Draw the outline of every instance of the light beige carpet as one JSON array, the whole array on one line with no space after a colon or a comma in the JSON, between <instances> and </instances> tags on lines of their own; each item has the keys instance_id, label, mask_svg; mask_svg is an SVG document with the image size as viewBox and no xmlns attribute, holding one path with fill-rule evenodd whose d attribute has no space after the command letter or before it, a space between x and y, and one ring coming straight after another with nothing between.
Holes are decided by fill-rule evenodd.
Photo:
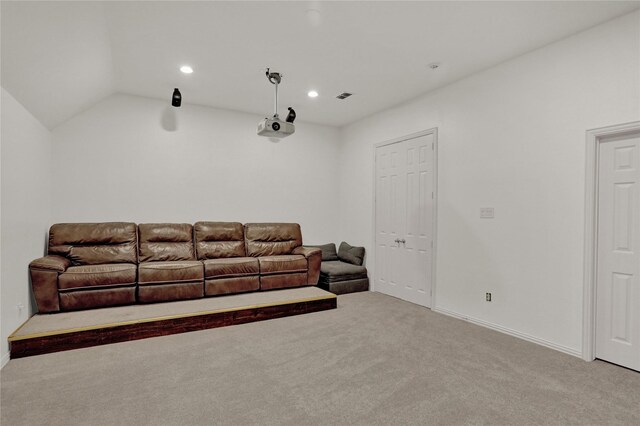
<instances>
[{"instance_id":1,"label":"light beige carpet","mask_svg":"<svg viewBox=\"0 0 640 426\"><path fill-rule=\"evenodd\" d=\"M1 374L1 425L111 425L180 425L184 424L267 425L343 424L348 425L434 424L450 425L467 424L515 425L542 424L640 424L640 374L599 361L591 363L552 350L432 312L423 308L375 293L357 293L338 297L338 309L300 316L33 357L10 361Z\"/></svg>"}]
</instances>

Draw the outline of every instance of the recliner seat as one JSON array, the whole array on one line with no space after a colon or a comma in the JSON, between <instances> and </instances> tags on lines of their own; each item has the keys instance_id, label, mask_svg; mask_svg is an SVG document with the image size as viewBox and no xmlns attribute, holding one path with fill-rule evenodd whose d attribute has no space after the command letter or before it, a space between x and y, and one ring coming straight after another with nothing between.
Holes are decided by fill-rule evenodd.
<instances>
[{"instance_id":1,"label":"recliner seat","mask_svg":"<svg viewBox=\"0 0 640 426\"><path fill-rule=\"evenodd\" d=\"M40 312L49 312L64 310L74 310L136 303L137 231L135 223L113 222L108 223L58 224L51 226L49 235L48 257L36 260L30 264L33 290Z\"/></svg>"},{"instance_id":2,"label":"recliner seat","mask_svg":"<svg viewBox=\"0 0 640 426\"><path fill-rule=\"evenodd\" d=\"M193 248L193 227L189 224L139 224L138 228L139 236L139 257L141 262L138 267L138 301L144 303L199 298L204 296L204 272L202 263L196 260Z\"/></svg>"},{"instance_id":3,"label":"recliner seat","mask_svg":"<svg viewBox=\"0 0 640 426\"><path fill-rule=\"evenodd\" d=\"M246 256L244 231L243 224L235 222L198 222L194 225L197 254L204 264L205 278L205 295L210 296L246 292L259 290L260 286L258 259Z\"/></svg>"},{"instance_id":4,"label":"recliner seat","mask_svg":"<svg viewBox=\"0 0 640 426\"><path fill-rule=\"evenodd\" d=\"M321 250L302 247L302 237L299 224L293 223L286 224L268 223L250 223L245 225L245 235L247 255L258 257L260 265L260 288L264 290L294 287L317 284L321 260Z\"/></svg>"}]
</instances>

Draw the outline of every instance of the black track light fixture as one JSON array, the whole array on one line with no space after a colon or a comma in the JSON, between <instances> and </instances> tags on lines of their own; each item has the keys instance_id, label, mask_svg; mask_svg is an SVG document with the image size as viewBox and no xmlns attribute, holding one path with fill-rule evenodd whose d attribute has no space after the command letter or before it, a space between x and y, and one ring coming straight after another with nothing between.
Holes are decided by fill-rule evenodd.
<instances>
[{"instance_id":1,"label":"black track light fixture","mask_svg":"<svg viewBox=\"0 0 640 426\"><path fill-rule=\"evenodd\" d=\"M175 88L173 92L171 104L174 107L179 107L181 106L182 96L178 88Z\"/></svg>"}]
</instances>

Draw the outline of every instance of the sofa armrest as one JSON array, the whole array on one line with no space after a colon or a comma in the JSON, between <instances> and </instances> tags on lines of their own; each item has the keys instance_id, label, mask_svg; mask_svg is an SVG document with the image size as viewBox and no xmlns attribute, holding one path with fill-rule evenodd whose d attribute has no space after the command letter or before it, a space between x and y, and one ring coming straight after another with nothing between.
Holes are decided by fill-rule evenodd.
<instances>
[{"instance_id":1,"label":"sofa armrest","mask_svg":"<svg viewBox=\"0 0 640 426\"><path fill-rule=\"evenodd\" d=\"M299 246L293 250L292 254L297 255L303 255L307 259L308 267L308 279L307 284L312 285L316 285L318 282L320 273L320 269L322 258L322 252L319 248L315 248Z\"/></svg>"},{"instance_id":2,"label":"sofa armrest","mask_svg":"<svg viewBox=\"0 0 640 426\"><path fill-rule=\"evenodd\" d=\"M310 247L298 246L292 252L293 255L302 255L306 257L304 258L308 258L312 256L319 255L321 256L322 252L319 248L314 247Z\"/></svg>"},{"instance_id":3,"label":"sofa armrest","mask_svg":"<svg viewBox=\"0 0 640 426\"><path fill-rule=\"evenodd\" d=\"M54 255L49 255L32 261L29 266L32 287L35 299L40 313L56 312L60 310L59 304L58 285L58 275L66 270L70 266L71 262L67 259L63 257Z\"/></svg>"},{"instance_id":4,"label":"sofa armrest","mask_svg":"<svg viewBox=\"0 0 640 426\"><path fill-rule=\"evenodd\" d=\"M60 272L65 272L67 268L71 265L71 261L64 257L55 255L48 255L32 261L29 266L31 268L47 270L55 271Z\"/></svg>"}]
</instances>

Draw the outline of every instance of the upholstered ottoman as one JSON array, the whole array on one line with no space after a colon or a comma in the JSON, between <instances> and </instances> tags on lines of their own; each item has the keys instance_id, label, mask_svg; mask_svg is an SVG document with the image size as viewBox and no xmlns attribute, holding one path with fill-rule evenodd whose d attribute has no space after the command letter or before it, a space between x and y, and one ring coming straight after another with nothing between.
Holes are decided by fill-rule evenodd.
<instances>
[{"instance_id":1,"label":"upholstered ottoman","mask_svg":"<svg viewBox=\"0 0 640 426\"><path fill-rule=\"evenodd\" d=\"M364 255L364 247L353 247L343 241L340 246L340 250L336 253L336 248L334 243L316 246L322 250L322 260L318 287L336 294L343 294L364 291L368 291L369 287L369 281L366 267L362 266Z\"/></svg>"},{"instance_id":2,"label":"upholstered ottoman","mask_svg":"<svg viewBox=\"0 0 640 426\"><path fill-rule=\"evenodd\" d=\"M330 261L322 262L319 282L318 287L336 294L341 294L365 291L369 290L369 282L367 274L367 270L364 266L360 266L351 264L337 260L338 261Z\"/></svg>"}]
</instances>

